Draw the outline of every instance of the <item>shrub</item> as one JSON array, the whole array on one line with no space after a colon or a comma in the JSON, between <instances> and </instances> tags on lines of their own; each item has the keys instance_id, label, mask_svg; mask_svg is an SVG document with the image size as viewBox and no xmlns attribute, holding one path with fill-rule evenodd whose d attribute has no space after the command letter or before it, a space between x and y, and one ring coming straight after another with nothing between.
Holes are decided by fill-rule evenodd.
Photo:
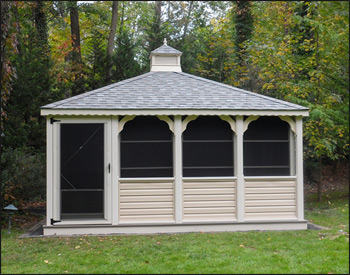
<instances>
[{"instance_id":1,"label":"shrub","mask_svg":"<svg viewBox=\"0 0 350 275\"><path fill-rule=\"evenodd\" d=\"M45 154L35 152L31 149L27 148L3 148L1 156L1 200L2 208L8 204L12 203L20 207L26 203L45 199L46 191L46 169Z\"/></svg>"}]
</instances>

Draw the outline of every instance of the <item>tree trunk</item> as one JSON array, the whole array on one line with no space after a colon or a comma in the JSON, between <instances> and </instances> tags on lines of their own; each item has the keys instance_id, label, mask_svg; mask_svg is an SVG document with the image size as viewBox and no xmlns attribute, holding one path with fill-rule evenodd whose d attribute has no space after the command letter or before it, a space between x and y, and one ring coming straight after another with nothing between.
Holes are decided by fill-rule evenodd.
<instances>
[{"instance_id":1,"label":"tree trunk","mask_svg":"<svg viewBox=\"0 0 350 275\"><path fill-rule=\"evenodd\" d=\"M72 59L73 63L81 63L81 54L80 35L79 18L79 14L77 6L77 1L72 1L69 6L70 12L71 27L72 45Z\"/></svg>"},{"instance_id":2,"label":"tree trunk","mask_svg":"<svg viewBox=\"0 0 350 275\"><path fill-rule=\"evenodd\" d=\"M107 50L107 54L109 58L112 55L113 51L114 41L116 33L118 16L118 1L113 1L112 10L112 19L110 27L110 31L108 41Z\"/></svg>"},{"instance_id":3,"label":"tree trunk","mask_svg":"<svg viewBox=\"0 0 350 275\"><path fill-rule=\"evenodd\" d=\"M106 82L110 84L112 77L112 63L111 58L113 53L114 45L115 45L114 41L116 34L117 25L118 17L118 1L113 1L112 8L112 18L110 27L110 31L108 39L107 50L106 70Z\"/></svg>"},{"instance_id":4,"label":"tree trunk","mask_svg":"<svg viewBox=\"0 0 350 275\"><path fill-rule=\"evenodd\" d=\"M322 163L321 159L318 160L317 171L317 188L318 202L321 202L322 200Z\"/></svg>"},{"instance_id":5,"label":"tree trunk","mask_svg":"<svg viewBox=\"0 0 350 275\"><path fill-rule=\"evenodd\" d=\"M185 19L184 32L182 40L183 44L184 45L186 41L188 27L190 19L192 9L193 5L193 1L188 1L190 2L189 4L189 8L187 16Z\"/></svg>"},{"instance_id":6,"label":"tree trunk","mask_svg":"<svg viewBox=\"0 0 350 275\"><path fill-rule=\"evenodd\" d=\"M125 4L125 1L122 1L122 9L121 20L119 30L120 30L119 32L120 34L123 28L124 22Z\"/></svg>"},{"instance_id":7,"label":"tree trunk","mask_svg":"<svg viewBox=\"0 0 350 275\"><path fill-rule=\"evenodd\" d=\"M161 17L161 11L162 1L156 1L156 14L160 19Z\"/></svg>"}]
</instances>

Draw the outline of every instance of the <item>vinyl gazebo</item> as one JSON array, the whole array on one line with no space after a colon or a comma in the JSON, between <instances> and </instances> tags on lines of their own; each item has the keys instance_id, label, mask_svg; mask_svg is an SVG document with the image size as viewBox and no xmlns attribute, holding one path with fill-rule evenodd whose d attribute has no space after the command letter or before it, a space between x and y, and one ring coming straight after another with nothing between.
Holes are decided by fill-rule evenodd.
<instances>
[{"instance_id":1,"label":"vinyl gazebo","mask_svg":"<svg viewBox=\"0 0 350 275\"><path fill-rule=\"evenodd\" d=\"M43 235L130 233L143 233L257 230L299 230L307 228L307 222L304 218L303 191L303 161L302 118L308 115L308 108L244 90L182 72L180 64L181 53L165 44L151 53L151 71L147 73L89 92L41 107L41 114L47 118L47 218Z\"/></svg>"}]
</instances>

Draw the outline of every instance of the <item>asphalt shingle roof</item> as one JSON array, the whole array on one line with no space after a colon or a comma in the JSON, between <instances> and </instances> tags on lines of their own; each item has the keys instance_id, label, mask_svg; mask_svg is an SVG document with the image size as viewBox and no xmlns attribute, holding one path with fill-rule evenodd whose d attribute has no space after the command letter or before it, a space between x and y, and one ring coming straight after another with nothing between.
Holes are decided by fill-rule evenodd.
<instances>
[{"instance_id":1,"label":"asphalt shingle roof","mask_svg":"<svg viewBox=\"0 0 350 275\"><path fill-rule=\"evenodd\" d=\"M162 46L152 51L151 53L162 54L173 54L180 55L183 53L167 45L162 45Z\"/></svg>"},{"instance_id":2,"label":"asphalt shingle roof","mask_svg":"<svg viewBox=\"0 0 350 275\"><path fill-rule=\"evenodd\" d=\"M156 109L185 110L189 109L196 110L289 110L308 110L305 107L244 90L204 78L181 72L149 72L135 77L92 91L43 106L42 109L82 109L123 110L140 109L147 110Z\"/></svg>"}]
</instances>

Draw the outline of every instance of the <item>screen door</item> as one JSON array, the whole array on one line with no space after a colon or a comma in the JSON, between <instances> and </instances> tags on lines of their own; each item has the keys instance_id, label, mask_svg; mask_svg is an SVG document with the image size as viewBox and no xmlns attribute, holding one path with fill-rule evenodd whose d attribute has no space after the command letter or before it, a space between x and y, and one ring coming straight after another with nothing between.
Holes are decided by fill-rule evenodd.
<instances>
[{"instance_id":1,"label":"screen door","mask_svg":"<svg viewBox=\"0 0 350 275\"><path fill-rule=\"evenodd\" d=\"M60 131L60 184L61 206L61 219L63 219L104 218L104 184L105 180L104 169L105 165L104 160L104 123L86 123L82 124L76 123L62 123Z\"/></svg>"}]
</instances>

